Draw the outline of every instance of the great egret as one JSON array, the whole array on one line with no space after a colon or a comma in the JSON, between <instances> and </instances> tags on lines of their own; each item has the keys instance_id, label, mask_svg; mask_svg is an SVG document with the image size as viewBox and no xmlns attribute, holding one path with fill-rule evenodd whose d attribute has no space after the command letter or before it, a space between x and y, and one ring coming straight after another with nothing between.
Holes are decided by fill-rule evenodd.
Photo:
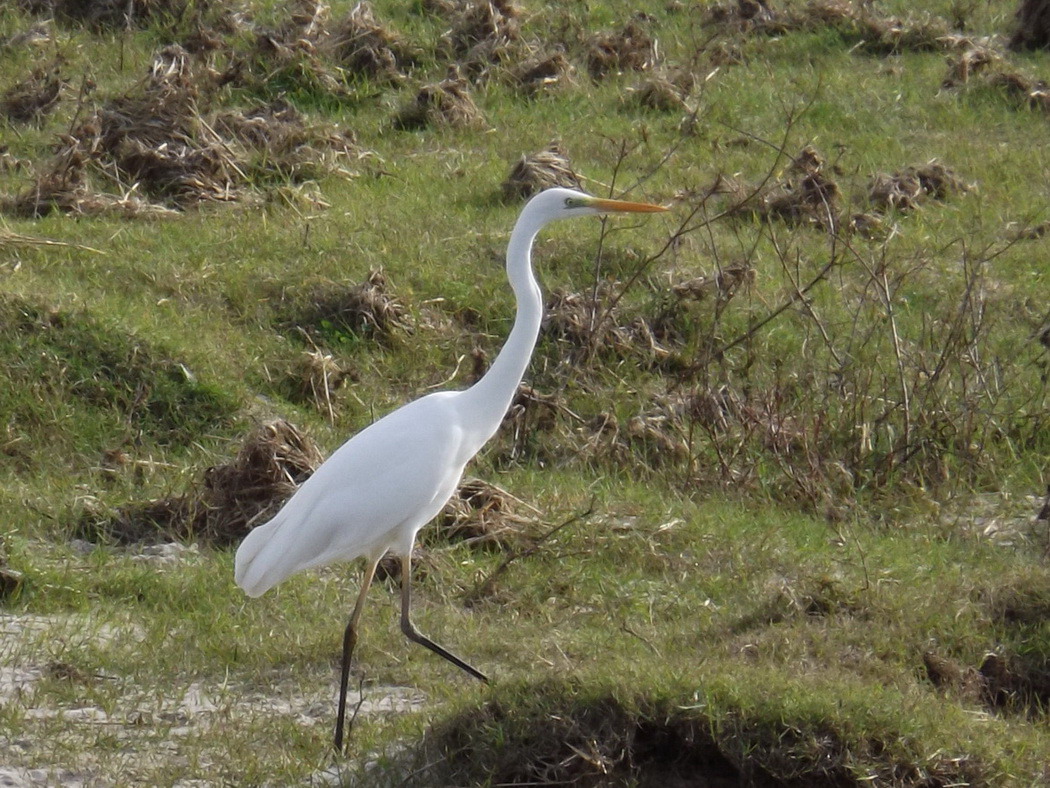
<instances>
[{"instance_id":1,"label":"great egret","mask_svg":"<svg viewBox=\"0 0 1050 788\"><path fill-rule=\"evenodd\" d=\"M388 551L401 558L401 627L404 634L484 682L487 676L418 632L410 619L411 554L416 533L441 511L458 486L466 464L496 432L517 391L537 339L543 313L542 295L531 265L531 249L537 233L552 220L613 212L654 212L667 210L657 205L596 198L579 191L555 188L538 193L522 210L511 235L507 252L507 275L518 304L516 318L508 339L487 373L468 390L431 393L396 410L356 434L325 461L270 521L253 529L237 549L234 580L250 597L257 597L292 574L321 565L363 557L367 560L363 581L344 634L338 711L334 740L337 751L342 747L350 659L357 639L357 623L378 562Z\"/></svg>"}]
</instances>

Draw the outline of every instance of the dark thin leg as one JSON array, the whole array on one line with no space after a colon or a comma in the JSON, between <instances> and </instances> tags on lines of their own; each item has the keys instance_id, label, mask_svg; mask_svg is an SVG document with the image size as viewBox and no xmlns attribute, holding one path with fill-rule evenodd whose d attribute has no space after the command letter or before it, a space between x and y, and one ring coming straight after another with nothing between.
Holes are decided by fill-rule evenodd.
<instances>
[{"instance_id":1,"label":"dark thin leg","mask_svg":"<svg viewBox=\"0 0 1050 788\"><path fill-rule=\"evenodd\" d=\"M404 634L411 640L427 648L480 680L487 682L488 678L482 673L417 631L410 619L410 589L411 555L404 555L401 560L402 565L401 590L402 601L401 618L401 628Z\"/></svg>"},{"instance_id":2,"label":"dark thin leg","mask_svg":"<svg viewBox=\"0 0 1050 788\"><path fill-rule=\"evenodd\" d=\"M357 640L357 626L368 590L373 579L378 561L369 564L366 568L359 594L344 633L342 656L339 699L334 741L335 751L342 753L346 701L351 657Z\"/></svg>"}]
</instances>

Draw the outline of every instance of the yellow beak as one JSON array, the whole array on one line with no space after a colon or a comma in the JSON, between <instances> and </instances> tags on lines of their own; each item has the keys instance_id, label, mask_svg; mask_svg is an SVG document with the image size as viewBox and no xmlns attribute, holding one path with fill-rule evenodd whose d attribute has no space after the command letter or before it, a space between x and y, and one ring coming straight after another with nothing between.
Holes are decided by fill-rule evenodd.
<instances>
[{"instance_id":1,"label":"yellow beak","mask_svg":"<svg viewBox=\"0 0 1050 788\"><path fill-rule=\"evenodd\" d=\"M594 208L604 212L643 212L647 213L662 212L669 210L668 208L653 204L608 199L592 198L590 205Z\"/></svg>"}]
</instances>

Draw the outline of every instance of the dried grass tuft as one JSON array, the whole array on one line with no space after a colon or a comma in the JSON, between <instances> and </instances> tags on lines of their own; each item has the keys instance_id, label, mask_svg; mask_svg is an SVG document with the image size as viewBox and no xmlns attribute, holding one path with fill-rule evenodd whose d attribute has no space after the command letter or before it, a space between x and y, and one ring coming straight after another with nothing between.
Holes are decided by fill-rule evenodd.
<instances>
[{"instance_id":1,"label":"dried grass tuft","mask_svg":"<svg viewBox=\"0 0 1050 788\"><path fill-rule=\"evenodd\" d=\"M999 89L1018 102L1021 106L1046 112L1050 112L1050 86L1044 80L1037 80L1018 72L1008 71L997 71L989 75L989 84Z\"/></svg>"},{"instance_id":2,"label":"dried grass tuft","mask_svg":"<svg viewBox=\"0 0 1050 788\"><path fill-rule=\"evenodd\" d=\"M449 57L456 60L462 73L473 81L487 76L495 66L507 63L521 55L523 49L520 26L521 8L512 0L469 0L458 5L450 15L451 28L442 38Z\"/></svg>"},{"instance_id":3,"label":"dried grass tuft","mask_svg":"<svg viewBox=\"0 0 1050 788\"><path fill-rule=\"evenodd\" d=\"M324 460L316 444L289 422L280 419L257 425L247 437L233 463L211 467L205 472L202 499L204 513L193 523L190 534L215 544L229 544L242 538L254 524L268 520Z\"/></svg>"},{"instance_id":4,"label":"dried grass tuft","mask_svg":"<svg viewBox=\"0 0 1050 788\"><path fill-rule=\"evenodd\" d=\"M292 0L285 4L286 18L274 29L256 29L249 47L230 53L228 65L220 80L224 84L232 84L256 95L265 96L279 96L285 93L293 93L332 97L349 97L344 72L325 57L334 40L328 30L330 7L320 0Z\"/></svg>"},{"instance_id":5,"label":"dried grass tuft","mask_svg":"<svg viewBox=\"0 0 1050 788\"><path fill-rule=\"evenodd\" d=\"M440 515L423 534L426 541L462 542L480 549L508 550L520 543L525 535L525 527L533 523L534 518L521 515L517 510L526 506L522 501L501 488L476 478L470 478L463 481Z\"/></svg>"},{"instance_id":6,"label":"dried grass tuft","mask_svg":"<svg viewBox=\"0 0 1050 788\"><path fill-rule=\"evenodd\" d=\"M370 2L359 2L343 20L336 25L329 46L339 63L351 73L382 82L396 83L404 80L407 71L418 61L418 53L397 33L381 25Z\"/></svg>"},{"instance_id":7,"label":"dried grass tuft","mask_svg":"<svg viewBox=\"0 0 1050 788\"><path fill-rule=\"evenodd\" d=\"M51 29L51 19L34 23L24 30L13 33L6 38L0 41L0 51L6 50L11 51L20 47L43 47L52 42L53 36Z\"/></svg>"},{"instance_id":8,"label":"dried grass tuft","mask_svg":"<svg viewBox=\"0 0 1050 788\"><path fill-rule=\"evenodd\" d=\"M81 24L97 31L141 25L157 19L162 20L183 18L194 4L193 0L16 0L17 4L30 14L51 16L68 24ZM210 0L196 0L196 5L206 7L210 5Z\"/></svg>"},{"instance_id":9,"label":"dried grass tuft","mask_svg":"<svg viewBox=\"0 0 1050 788\"><path fill-rule=\"evenodd\" d=\"M601 293L597 301L592 295L553 289L547 299L546 314L541 335L546 339L569 347L565 357L579 358L581 354L589 354L592 348L598 348L604 354L623 356L631 352L632 345L630 332L619 324L618 314L611 314L604 320L599 320L602 314Z\"/></svg>"},{"instance_id":10,"label":"dried grass tuft","mask_svg":"<svg viewBox=\"0 0 1050 788\"><path fill-rule=\"evenodd\" d=\"M660 74L655 74L644 81L635 93L636 101L644 108L663 112L684 111L688 109L686 99L693 86L693 80L690 74L684 72L674 77Z\"/></svg>"},{"instance_id":11,"label":"dried grass tuft","mask_svg":"<svg viewBox=\"0 0 1050 788\"><path fill-rule=\"evenodd\" d=\"M275 178L296 183L319 177L338 168L341 162L359 159L366 154L357 145L352 133L310 124L293 106L279 99L244 112L228 112L217 115L211 125L227 142L236 141L250 149L254 156L238 156L238 172L258 178Z\"/></svg>"},{"instance_id":12,"label":"dried grass tuft","mask_svg":"<svg viewBox=\"0 0 1050 788\"><path fill-rule=\"evenodd\" d=\"M672 285L672 293L680 299L698 301L713 297L720 302L730 301L739 291L748 289L757 279L757 270L747 262L744 261L727 265L718 269L713 275L692 278Z\"/></svg>"},{"instance_id":13,"label":"dried grass tuft","mask_svg":"<svg viewBox=\"0 0 1050 788\"><path fill-rule=\"evenodd\" d=\"M1010 49L1018 50L1050 49L1050 4L1043 0L1022 0L1016 12L1016 28L1009 42Z\"/></svg>"},{"instance_id":14,"label":"dried grass tuft","mask_svg":"<svg viewBox=\"0 0 1050 788\"><path fill-rule=\"evenodd\" d=\"M784 177L757 191L751 188L727 179L722 186L732 201L730 213L752 215L765 220L777 219L793 224L811 224L827 229L833 229L837 226L840 209L841 192L836 182L827 174L828 168L822 155L811 146L806 146L795 158Z\"/></svg>"},{"instance_id":15,"label":"dried grass tuft","mask_svg":"<svg viewBox=\"0 0 1050 788\"><path fill-rule=\"evenodd\" d=\"M55 110L59 101L60 93L66 82L61 76L60 71L63 63L60 57L48 66L34 69L29 75L12 86L0 98L0 114L13 123L39 123Z\"/></svg>"},{"instance_id":16,"label":"dried grass tuft","mask_svg":"<svg viewBox=\"0 0 1050 788\"><path fill-rule=\"evenodd\" d=\"M981 73L1001 60L999 56L994 50L983 46L973 45L967 47L949 60L948 72L942 83L942 87L951 88L968 83L971 77Z\"/></svg>"},{"instance_id":17,"label":"dried grass tuft","mask_svg":"<svg viewBox=\"0 0 1050 788\"><path fill-rule=\"evenodd\" d=\"M592 37L587 45L586 56L588 70L593 78L599 79L615 72L632 71L642 71L653 67L657 60L657 44L645 28L643 17L636 16L627 22L620 31L599 33Z\"/></svg>"},{"instance_id":18,"label":"dried grass tuft","mask_svg":"<svg viewBox=\"0 0 1050 788\"><path fill-rule=\"evenodd\" d=\"M636 99L643 108L664 112L686 109L685 101L679 90L669 81L659 76L645 81L636 92Z\"/></svg>"},{"instance_id":19,"label":"dried grass tuft","mask_svg":"<svg viewBox=\"0 0 1050 788\"><path fill-rule=\"evenodd\" d=\"M791 31L815 31L830 27L839 31L844 38L855 40L861 49L880 54L891 54L906 51L948 51L957 45L947 24L938 17L911 19L879 16L872 11L870 4L856 4L842 0L812 0L804 5L790 6L781 11L774 10L766 0L728 0L708 7L704 24L737 34L779 35Z\"/></svg>"},{"instance_id":20,"label":"dried grass tuft","mask_svg":"<svg viewBox=\"0 0 1050 788\"><path fill-rule=\"evenodd\" d=\"M243 538L255 524L269 519L324 460L313 442L290 423L281 419L257 425L248 435L233 462L208 468L191 493L129 505L108 516L90 510L82 517L77 530L82 537L111 539L121 544L194 539L219 546L231 545Z\"/></svg>"},{"instance_id":21,"label":"dried grass tuft","mask_svg":"<svg viewBox=\"0 0 1050 788\"><path fill-rule=\"evenodd\" d=\"M508 70L508 79L523 92L527 95L534 95L542 91L552 89L568 82L573 75L573 67L563 50L556 49L550 52L536 51Z\"/></svg>"},{"instance_id":22,"label":"dried grass tuft","mask_svg":"<svg viewBox=\"0 0 1050 788\"><path fill-rule=\"evenodd\" d=\"M309 403L316 409L326 414L331 422L335 419L333 397L349 374L349 369L342 364L333 356L320 350L315 349L304 351L298 356L286 375L286 389L292 401Z\"/></svg>"},{"instance_id":23,"label":"dried grass tuft","mask_svg":"<svg viewBox=\"0 0 1050 788\"><path fill-rule=\"evenodd\" d=\"M382 270L373 270L364 282L347 287L330 285L316 286L303 297L305 304L292 303L284 309L282 324L317 345L336 343L345 339L347 334L383 342L392 342L396 335L411 328L407 309L399 298L392 293L388 280Z\"/></svg>"},{"instance_id":24,"label":"dried grass tuft","mask_svg":"<svg viewBox=\"0 0 1050 788\"><path fill-rule=\"evenodd\" d=\"M778 16L769 6L766 0L728 0L712 4L705 9L704 24L743 33L754 31L771 32L785 29L778 21Z\"/></svg>"},{"instance_id":25,"label":"dried grass tuft","mask_svg":"<svg viewBox=\"0 0 1050 788\"><path fill-rule=\"evenodd\" d=\"M337 170L342 162L363 157L350 134L308 124L292 106L280 100L243 113L229 112L211 116L204 110L216 85L215 75L179 45L170 45L157 52L146 78L130 91L104 102L69 134L61 136L57 154L26 191L0 204L2 209L19 216L41 216L56 210L80 214L115 212L130 216L166 214L207 201L233 201L246 198L251 187L267 182L297 182Z\"/></svg>"},{"instance_id":26,"label":"dried grass tuft","mask_svg":"<svg viewBox=\"0 0 1050 788\"><path fill-rule=\"evenodd\" d=\"M508 201L526 199L539 192L552 187L582 188L580 181L559 143L554 141L544 150L534 154L523 156L515 165L501 187L504 200Z\"/></svg>"},{"instance_id":27,"label":"dried grass tuft","mask_svg":"<svg viewBox=\"0 0 1050 788\"><path fill-rule=\"evenodd\" d=\"M954 195L966 193L971 187L963 181L949 168L934 160L924 165L908 167L891 175L881 174L875 176L868 188L868 198L874 210L883 211L895 210L900 211L913 210L928 199L943 201Z\"/></svg>"},{"instance_id":28,"label":"dried grass tuft","mask_svg":"<svg viewBox=\"0 0 1050 788\"><path fill-rule=\"evenodd\" d=\"M473 99L469 82L460 73L457 67L451 67L447 77L440 82L423 86L412 100L400 109L394 119L395 128L406 130L423 128L429 126L470 128L483 126L484 116Z\"/></svg>"},{"instance_id":29,"label":"dried grass tuft","mask_svg":"<svg viewBox=\"0 0 1050 788\"><path fill-rule=\"evenodd\" d=\"M596 293L581 294L558 289L553 290L547 300L546 315L542 335L545 340L558 343L560 357L576 364L594 357L606 359L630 359L651 366L659 365L672 354L663 343L670 337L662 315L627 317L618 306L610 308L603 305L608 302L612 284L604 283Z\"/></svg>"}]
</instances>

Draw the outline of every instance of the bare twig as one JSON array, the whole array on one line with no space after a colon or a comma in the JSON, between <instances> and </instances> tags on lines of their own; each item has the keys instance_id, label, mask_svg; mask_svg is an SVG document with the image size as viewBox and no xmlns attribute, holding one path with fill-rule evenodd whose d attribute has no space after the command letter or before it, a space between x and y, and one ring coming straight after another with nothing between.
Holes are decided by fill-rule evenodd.
<instances>
[{"instance_id":1,"label":"bare twig","mask_svg":"<svg viewBox=\"0 0 1050 788\"><path fill-rule=\"evenodd\" d=\"M542 544L561 531L569 526L586 519L594 513L596 506L596 502L593 498L585 510L573 515L535 539L529 547L514 552L509 555L490 573L488 577L476 584L474 588L466 597L466 605L471 605L488 596L493 592L496 582L509 568L516 561L529 557L538 551Z\"/></svg>"},{"instance_id":2,"label":"bare twig","mask_svg":"<svg viewBox=\"0 0 1050 788\"><path fill-rule=\"evenodd\" d=\"M15 244L36 246L59 247L71 248L103 255L103 251L88 246L35 237L6 231L0 231L0 246L7 244Z\"/></svg>"},{"instance_id":3,"label":"bare twig","mask_svg":"<svg viewBox=\"0 0 1050 788\"><path fill-rule=\"evenodd\" d=\"M813 278L802 288L796 288L789 298L785 302L762 318L751 323L746 330L735 338L724 344L714 352L714 357L719 358L731 349L754 336L761 329L806 296L812 289L825 280L833 268L840 264L841 260L837 256L833 255Z\"/></svg>"}]
</instances>

